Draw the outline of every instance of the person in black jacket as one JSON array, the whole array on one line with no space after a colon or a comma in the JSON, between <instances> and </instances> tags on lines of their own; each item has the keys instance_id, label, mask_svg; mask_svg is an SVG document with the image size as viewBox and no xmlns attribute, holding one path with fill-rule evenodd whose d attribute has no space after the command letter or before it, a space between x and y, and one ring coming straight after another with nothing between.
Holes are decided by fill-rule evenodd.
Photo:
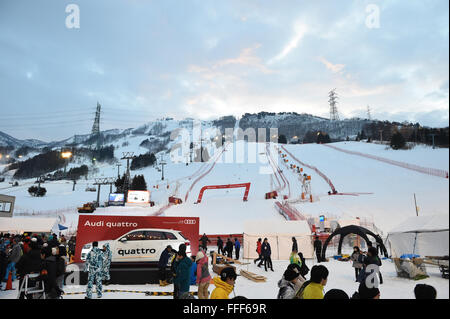
<instances>
[{"instance_id":1,"label":"person in black jacket","mask_svg":"<svg viewBox=\"0 0 450 319\"><path fill-rule=\"evenodd\" d=\"M75 254L76 241L74 236L72 236L68 242L68 249L69 261L71 260L72 256L76 255Z\"/></svg>"},{"instance_id":2,"label":"person in black jacket","mask_svg":"<svg viewBox=\"0 0 450 319\"><path fill-rule=\"evenodd\" d=\"M317 235L315 238L314 245L314 249L316 253L317 261L319 264L321 261L321 255L322 247L322 243Z\"/></svg>"},{"instance_id":3,"label":"person in black jacket","mask_svg":"<svg viewBox=\"0 0 450 319\"><path fill-rule=\"evenodd\" d=\"M172 252L172 248L169 244L161 254L158 264L159 270L159 282L160 286L165 286L169 284L166 280L167 275L166 270L167 265Z\"/></svg>"},{"instance_id":4,"label":"person in black jacket","mask_svg":"<svg viewBox=\"0 0 450 319\"><path fill-rule=\"evenodd\" d=\"M368 250L367 255L361 254L358 258L358 262L362 263L363 265L363 269L364 275L360 275L363 277L360 277L358 281L361 282L371 273L365 270L368 268L366 267L372 264L377 266L379 267L382 265L381 260L378 256L377 254L377 250L374 246L370 246ZM381 273L378 268L378 273L380 284L383 284L383 279Z\"/></svg>"},{"instance_id":5,"label":"person in black jacket","mask_svg":"<svg viewBox=\"0 0 450 319\"><path fill-rule=\"evenodd\" d=\"M57 260L57 249L58 248L54 247L50 249L44 249L45 257L43 264L44 273L43 277L45 284L45 291L49 299L59 299L62 292L59 288L57 282L57 278L60 274L61 268L60 270L60 265Z\"/></svg>"},{"instance_id":6,"label":"person in black jacket","mask_svg":"<svg viewBox=\"0 0 450 319\"><path fill-rule=\"evenodd\" d=\"M37 241L30 241L30 248L29 252L22 256L16 266L17 272L19 276L19 286L20 288L24 279L25 275L33 273L40 273L42 269L43 265L43 261L41 255L41 250L38 246ZM25 294L22 292L19 299L25 299Z\"/></svg>"},{"instance_id":7,"label":"person in black jacket","mask_svg":"<svg viewBox=\"0 0 450 319\"><path fill-rule=\"evenodd\" d=\"M293 241L292 247L292 251L297 251L298 253L298 246L297 241L295 237L292 237L292 243Z\"/></svg>"},{"instance_id":8,"label":"person in black jacket","mask_svg":"<svg viewBox=\"0 0 450 319\"><path fill-rule=\"evenodd\" d=\"M207 243L210 243L210 241L206 235L205 233L204 233L200 240L202 244L201 245L201 246L204 250L205 253L207 250Z\"/></svg>"},{"instance_id":9,"label":"person in black jacket","mask_svg":"<svg viewBox=\"0 0 450 319\"><path fill-rule=\"evenodd\" d=\"M233 242L232 244L231 238L228 238L227 241L225 248L225 250L227 253L229 258L232 258L232 254L234 247Z\"/></svg>"},{"instance_id":10,"label":"person in black jacket","mask_svg":"<svg viewBox=\"0 0 450 319\"><path fill-rule=\"evenodd\" d=\"M306 261L302 253L300 252L298 252L299 257L301 261L301 265L300 274L305 278L309 271L309 267L306 265Z\"/></svg>"},{"instance_id":11,"label":"person in black jacket","mask_svg":"<svg viewBox=\"0 0 450 319\"><path fill-rule=\"evenodd\" d=\"M217 243L218 250L218 254L223 254L221 255L225 254L225 251L223 247L223 242L221 238L219 237L221 236L218 236Z\"/></svg>"},{"instance_id":12,"label":"person in black jacket","mask_svg":"<svg viewBox=\"0 0 450 319\"><path fill-rule=\"evenodd\" d=\"M265 270L266 272L268 267L269 268L274 272L273 267L271 259L271 248L267 238L264 238L263 243L261 247L261 253L263 257Z\"/></svg>"}]
</instances>

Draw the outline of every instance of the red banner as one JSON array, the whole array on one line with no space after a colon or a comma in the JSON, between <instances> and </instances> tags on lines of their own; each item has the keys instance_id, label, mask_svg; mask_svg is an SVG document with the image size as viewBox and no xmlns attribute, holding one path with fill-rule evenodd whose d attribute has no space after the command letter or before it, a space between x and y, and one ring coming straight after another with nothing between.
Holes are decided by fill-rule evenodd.
<instances>
[{"instance_id":1,"label":"red banner","mask_svg":"<svg viewBox=\"0 0 450 319\"><path fill-rule=\"evenodd\" d=\"M84 245L95 241L114 240L128 232L135 229L144 229L148 228L167 229L181 231L184 237L190 241L192 255L196 255L198 250L199 228L199 217L170 217L148 216L124 216L80 215L79 217L76 241L76 247L75 262L81 262L81 251Z\"/></svg>"}]
</instances>

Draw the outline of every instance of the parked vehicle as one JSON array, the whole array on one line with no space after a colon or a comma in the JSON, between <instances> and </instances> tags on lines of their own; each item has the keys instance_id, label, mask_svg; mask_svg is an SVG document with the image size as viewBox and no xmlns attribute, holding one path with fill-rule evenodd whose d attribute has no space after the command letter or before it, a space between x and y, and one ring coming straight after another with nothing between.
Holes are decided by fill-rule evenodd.
<instances>
[{"instance_id":1,"label":"parked vehicle","mask_svg":"<svg viewBox=\"0 0 450 319\"><path fill-rule=\"evenodd\" d=\"M104 244L109 243L112 254L112 262L158 262L162 252L169 244L177 251L180 244L186 244L186 253L189 257L191 253L190 246L190 242L184 237L180 231L164 229L135 229L121 236L114 240L99 241L99 247L102 247ZM92 243L84 245L81 252L81 260L85 261L88 253L92 248Z\"/></svg>"}]
</instances>

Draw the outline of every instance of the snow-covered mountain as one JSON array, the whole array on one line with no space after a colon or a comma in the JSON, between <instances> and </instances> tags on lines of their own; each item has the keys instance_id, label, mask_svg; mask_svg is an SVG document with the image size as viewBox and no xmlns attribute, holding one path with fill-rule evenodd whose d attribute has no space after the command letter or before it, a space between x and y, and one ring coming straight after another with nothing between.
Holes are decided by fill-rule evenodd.
<instances>
[{"instance_id":1,"label":"snow-covered mountain","mask_svg":"<svg viewBox=\"0 0 450 319\"><path fill-rule=\"evenodd\" d=\"M345 140L347 136L357 135L363 129L365 125L371 122L370 120L355 118L336 121L331 121L328 119L308 114L298 114L294 112L269 113L265 112L262 112L257 114L250 114L246 113L240 120L239 126L244 130L248 128L278 128L278 135L284 135L289 139L296 135L300 140L305 136L308 131L320 131L328 133L332 139L341 140Z\"/></svg>"},{"instance_id":2,"label":"snow-covered mountain","mask_svg":"<svg viewBox=\"0 0 450 319\"><path fill-rule=\"evenodd\" d=\"M11 146L15 148L18 148L23 146L34 147L42 147L46 145L48 143L35 139L30 139L20 140L13 137L5 133L0 131L0 146Z\"/></svg>"}]
</instances>

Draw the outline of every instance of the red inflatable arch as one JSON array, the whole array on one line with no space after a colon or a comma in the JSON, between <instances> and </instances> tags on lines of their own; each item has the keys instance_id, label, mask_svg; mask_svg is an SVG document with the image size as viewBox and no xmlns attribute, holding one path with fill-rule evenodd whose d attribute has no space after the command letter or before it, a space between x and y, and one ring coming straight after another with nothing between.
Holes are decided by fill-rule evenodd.
<instances>
[{"instance_id":1,"label":"red inflatable arch","mask_svg":"<svg viewBox=\"0 0 450 319\"><path fill-rule=\"evenodd\" d=\"M203 193L205 190L210 189L217 189L236 188L246 187L243 199L243 201L247 201L247 199L251 183L242 183L240 184L236 184L218 185L210 185L202 187L199 193L199 195L198 199L196 203L200 203L202 199Z\"/></svg>"}]
</instances>

